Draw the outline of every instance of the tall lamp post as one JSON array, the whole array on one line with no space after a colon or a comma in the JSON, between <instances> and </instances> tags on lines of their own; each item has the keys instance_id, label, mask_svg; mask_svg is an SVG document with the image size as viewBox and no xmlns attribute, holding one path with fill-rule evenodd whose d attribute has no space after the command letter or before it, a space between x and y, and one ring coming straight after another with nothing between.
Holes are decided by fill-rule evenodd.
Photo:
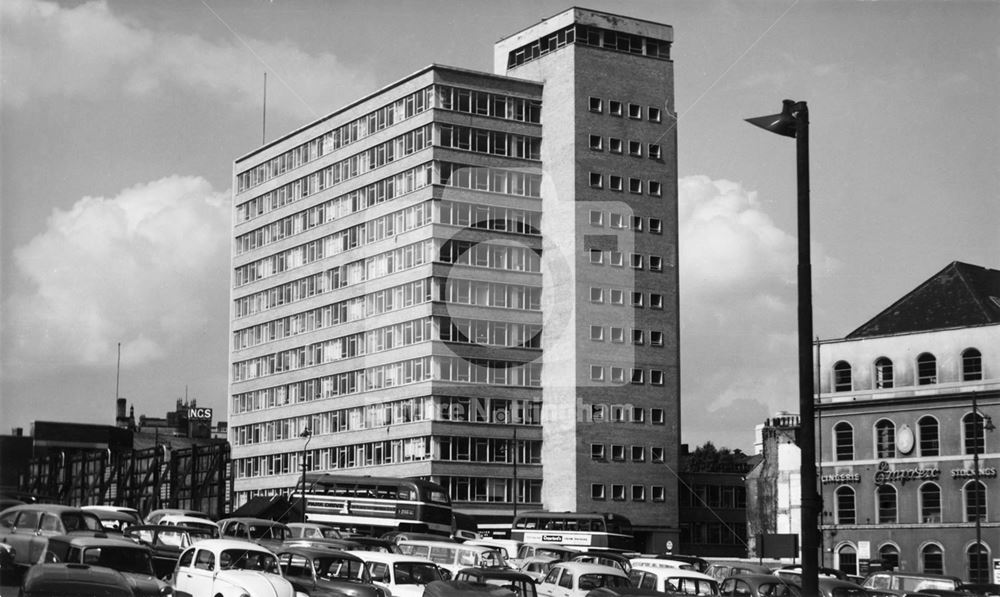
<instances>
[{"instance_id":1,"label":"tall lamp post","mask_svg":"<svg viewBox=\"0 0 1000 597\"><path fill-rule=\"evenodd\" d=\"M797 172L798 293L798 359L800 430L797 440L801 453L801 520L802 560L802 591L804 595L818 595L818 552L820 544L818 517L821 502L816 489L817 484L814 392L812 372L812 304L810 247L808 109L805 101L784 100L781 114L746 119L747 122L776 134L796 138Z\"/></svg>"},{"instance_id":2,"label":"tall lamp post","mask_svg":"<svg viewBox=\"0 0 1000 597\"><path fill-rule=\"evenodd\" d=\"M985 447L984 431L993 431L995 427L990 416L981 417L978 410L977 395L973 394L972 401L975 431L975 440L973 453L974 477L976 486L975 491L975 504L976 508L975 519L976 541L976 572L977 578L969 579L973 582L988 582L988 579L981 577L985 568L983 560L983 549L981 539L981 533L982 507L981 502L982 488L980 472L979 454Z\"/></svg>"},{"instance_id":3,"label":"tall lamp post","mask_svg":"<svg viewBox=\"0 0 1000 597\"><path fill-rule=\"evenodd\" d=\"M306 483L307 461L307 449L312 436L310 427L306 426L298 437L304 438L305 441L302 452L301 470L302 474L301 483L300 501L301 507L301 522L306 522Z\"/></svg>"}]
</instances>

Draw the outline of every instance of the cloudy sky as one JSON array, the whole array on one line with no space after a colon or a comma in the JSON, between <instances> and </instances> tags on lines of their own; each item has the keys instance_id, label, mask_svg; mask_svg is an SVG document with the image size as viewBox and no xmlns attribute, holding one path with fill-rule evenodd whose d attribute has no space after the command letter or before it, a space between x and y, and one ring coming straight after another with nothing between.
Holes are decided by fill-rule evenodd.
<instances>
[{"instance_id":1,"label":"cloudy sky","mask_svg":"<svg viewBox=\"0 0 1000 597\"><path fill-rule=\"evenodd\" d=\"M431 63L489 71L494 41L569 7L572 2L220 0L51 2L6 0L0 3L0 255L1 434L39 419L113 423L118 342L122 345L120 391L141 415L162 416L184 394L223 413L226 406L230 205L233 160L261 144L263 72L268 72L266 135L270 140ZM794 141L754 129L743 118L778 112L783 98L808 101L811 114L812 194L815 333L822 338L840 338L955 259L998 269L1000 260L1000 2L905 1L865 2L792 0L733 2L702 0L610 2L591 0L583 5L673 25L679 148L683 442L751 449L754 425L779 409L796 410Z\"/></svg>"}]
</instances>

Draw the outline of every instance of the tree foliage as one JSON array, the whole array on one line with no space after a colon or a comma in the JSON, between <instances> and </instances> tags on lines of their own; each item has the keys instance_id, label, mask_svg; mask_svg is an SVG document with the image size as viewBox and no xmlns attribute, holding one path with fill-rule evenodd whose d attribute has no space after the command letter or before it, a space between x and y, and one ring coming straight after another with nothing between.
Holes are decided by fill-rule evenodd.
<instances>
[{"instance_id":1,"label":"tree foliage","mask_svg":"<svg viewBox=\"0 0 1000 597\"><path fill-rule=\"evenodd\" d=\"M698 447L686 457L684 469L688 472L737 472L747 467L748 456L739 449L731 450L727 448L718 448L709 440L703 445Z\"/></svg>"}]
</instances>

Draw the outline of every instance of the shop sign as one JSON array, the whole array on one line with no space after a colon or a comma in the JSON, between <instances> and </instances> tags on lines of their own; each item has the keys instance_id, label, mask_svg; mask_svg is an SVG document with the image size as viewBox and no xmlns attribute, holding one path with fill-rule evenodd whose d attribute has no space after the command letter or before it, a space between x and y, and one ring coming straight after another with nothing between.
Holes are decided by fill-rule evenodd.
<instances>
[{"instance_id":1,"label":"shop sign","mask_svg":"<svg viewBox=\"0 0 1000 597\"><path fill-rule=\"evenodd\" d=\"M888 462L883 461L878 464L878 469L874 475L874 481L876 485L881 485L892 482L897 481L904 485L907 481L922 480L935 480L939 478L941 473L940 468L930 468L900 469L890 470Z\"/></svg>"},{"instance_id":2,"label":"shop sign","mask_svg":"<svg viewBox=\"0 0 1000 597\"><path fill-rule=\"evenodd\" d=\"M953 479L970 479L976 477L976 471L973 469L955 469L950 472ZM979 478L996 478L998 474L997 469L992 467L985 467L979 469Z\"/></svg>"},{"instance_id":3,"label":"shop sign","mask_svg":"<svg viewBox=\"0 0 1000 597\"><path fill-rule=\"evenodd\" d=\"M859 473L839 473L835 474L821 475L821 483L824 484L860 483L861 479Z\"/></svg>"}]
</instances>

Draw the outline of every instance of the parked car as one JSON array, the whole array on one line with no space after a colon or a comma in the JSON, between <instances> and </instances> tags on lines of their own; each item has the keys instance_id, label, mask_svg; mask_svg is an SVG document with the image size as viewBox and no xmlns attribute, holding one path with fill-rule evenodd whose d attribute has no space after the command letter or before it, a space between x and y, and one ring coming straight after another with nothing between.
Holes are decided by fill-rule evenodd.
<instances>
[{"instance_id":1,"label":"parked car","mask_svg":"<svg viewBox=\"0 0 1000 597\"><path fill-rule=\"evenodd\" d=\"M393 597L422 597L426 584L438 580L445 580L445 570L427 559L408 555L366 551L349 552L364 560L373 583L381 587L388 589Z\"/></svg>"},{"instance_id":2,"label":"parked car","mask_svg":"<svg viewBox=\"0 0 1000 597\"><path fill-rule=\"evenodd\" d=\"M497 548L479 545L469 545L444 541L412 540L401 540L396 543L400 550L405 554L426 558L455 574L464 568L473 567L506 567L504 557Z\"/></svg>"},{"instance_id":3,"label":"parked car","mask_svg":"<svg viewBox=\"0 0 1000 597\"><path fill-rule=\"evenodd\" d=\"M590 550L571 557L570 561L585 562L619 567L627 574L631 571L632 565L630 558L620 552L616 552L599 550Z\"/></svg>"},{"instance_id":4,"label":"parked car","mask_svg":"<svg viewBox=\"0 0 1000 597\"><path fill-rule=\"evenodd\" d=\"M173 571L182 551L198 541L207 539L218 538L218 532L202 528L167 525L140 525L130 527L124 532L124 537L150 548L152 554L154 569L158 578L169 576Z\"/></svg>"},{"instance_id":5,"label":"parked car","mask_svg":"<svg viewBox=\"0 0 1000 597\"><path fill-rule=\"evenodd\" d=\"M817 580L820 597L893 597L893 593L874 589L868 589L850 580L837 578L832 576L820 576Z\"/></svg>"},{"instance_id":6,"label":"parked car","mask_svg":"<svg viewBox=\"0 0 1000 597\"><path fill-rule=\"evenodd\" d=\"M161 525L190 527L202 529L212 534L214 538L221 538L221 533L218 524L210 520L191 516L176 514L168 514L159 518L157 524Z\"/></svg>"},{"instance_id":7,"label":"parked car","mask_svg":"<svg viewBox=\"0 0 1000 597\"><path fill-rule=\"evenodd\" d=\"M116 570L124 575L132 587L133 594L137 597L158 597L171 593L171 588L163 581L158 579L154 568L151 549L121 537L56 536L50 538L45 552L39 563L70 563L104 567Z\"/></svg>"},{"instance_id":8,"label":"parked car","mask_svg":"<svg viewBox=\"0 0 1000 597\"><path fill-rule=\"evenodd\" d=\"M277 554L279 565L285 578L291 582L296 590L312 597L388 597L388 591L373 584L364 560L355 555L320 547L289 547Z\"/></svg>"},{"instance_id":9,"label":"parked car","mask_svg":"<svg viewBox=\"0 0 1000 597\"><path fill-rule=\"evenodd\" d=\"M705 573L710 563L709 561L697 556L680 554L665 553L655 556L659 559L666 559L683 562L691 565L695 571Z\"/></svg>"},{"instance_id":10,"label":"parked car","mask_svg":"<svg viewBox=\"0 0 1000 597\"><path fill-rule=\"evenodd\" d=\"M500 539L489 537L486 538L470 540L465 542L466 544L477 545L481 545L496 548L503 554L508 565L514 568L518 568L521 562L518 559L518 551L523 542L509 539Z\"/></svg>"},{"instance_id":11,"label":"parked car","mask_svg":"<svg viewBox=\"0 0 1000 597\"><path fill-rule=\"evenodd\" d=\"M292 538L301 539L321 538L326 539L340 539L345 538L337 528L325 524L310 522L291 522L286 525L290 530Z\"/></svg>"},{"instance_id":12,"label":"parked car","mask_svg":"<svg viewBox=\"0 0 1000 597\"><path fill-rule=\"evenodd\" d=\"M773 573L794 583L801 585L802 565L790 565L779 568L773 571ZM839 569L824 567L818 567L817 572L819 577L827 577L836 578L842 580L848 580L847 574Z\"/></svg>"},{"instance_id":13,"label":"parked car","mask_svg":"<svg viewBox=\"0 0 1000 597\"><path fill-rule=\"evenodd\" d=\"M273 551L279 550L287 539L291 538L292 534L288 526L277 521L250 517L239 517L237 518L229 518L218 521L218 525L223 538L238 539L256 543Z\"/></svg>"},{"instance_id":14,"label":"parked car","mask_svg":"<svg viewBox=\"0 0 1000 597\"><path fill-rule=\"evenodd\" d=\"M515 597L513 591L505 587L476 582L452 580L448 581L433 581L425 586L423 597Z\"/></svg>"},{"instance_id":15,"label":"parked car","mask_svg":"<svg viewBox=\"0 0 1000 597\"><path fill-rule=\"evenodd\" d=\"M719 587L719 595L729 597L802 597L801 588L796 584L783 579L768 572L761 574L747 573L728 577L722 580Z\"/></svg>"},{"instance_id":16,"label":"parked car","mask_svg":"<svg viewBox=\"0 0 1000 597\"><path fill-rule=\"evenodd\" d=\"M537 597L536 583L532 577L515 570L504 568L467 568L459 571L454 577L455 581L476 583L496 586L505 588L513 592L515 597Z\"/></svg>"},{"instance_id":17,"label":"parked car","mask_svg":"<svg viewBox=\"0 0 1000 597\"><path fill-rule=\"evenodd\" d=\"M533 578L536 583L542 580L553 566L561 561L557 558L549 557L530 557L520 563L519 571Z\"/></svg>"},{"instance_id":18,"label":"parked car","mask_svg":"<svg viewBox=\"0 0 1000 597\"><path fill-rule=\"evenodd\" d=\"M870 574L861 584L866 588L890 592L895 595L907 595L928 590L938 595L944 595L943 591L952 592L959 592L962 582L958 577L926 573L898 571L881 571Z\"/></svg>"},{"instance_id":19,"label":"parked car","mask_svg":"<svg viewBox=\"0 0 1000 597\"><path fill-rule=\"evenodd\" d=\"M115 533L121 533L130 526L143 524L143 520L138 511L132 508L112 506L83 506L82 509L91 512L97 516L101 521L103 528L107 531Z\"/></svg>"},{"instance_id":20,"label":"parked car","mask_svg":"<svg viewBox=\"0 0 1000 597\"><path fill-rule=\"evenodd\" d=\"M728 577L744 575L755 575L760 574L769 575L774 571L769 567L759 564L744 562L718 562L710 564L704 573L720 581Z\"/></svg>"},{"instance_id":21,"label":"parked car","mask_svg":"<svg viewBox=\"0 0 1000 597\"><path fill-rule=\"evenodd\" d=\"M96 595L103 597L134 597L133 588L126 576L115 570L103 567L70 563L40 564L32 567L24 575L18 597L51 597L55 595L62 597L92 597Z\"/></svg>"},{"instance_id":22,"label":"parked car","mask_svg":"<svg viewBox=\"0 0 1000 597\"><path fill-rule=\"evenodd\" d=\"M296 597L296 591L290 582L283 577L275 554L261 546L243 541L224 539L210 539L196 543L181 554L171 580L176 593L183 593L190 596L209 596L238 597L245 596Z\"/></svg>"},{"instance_id":23,"label":"parked car","mask_svg":"<svg viewBox=\"0 0 1000 597\"><path fill-rule=\"evenodd\" d=\"M14 563L21 567L29 566L37 562L45 550L50 537L69 534L88 534L92 536L106 535L100 521L94 514L78 508L52 504L25 504L9 508L0 513L0 542L10 545L14 552Z\"/></svg>"},{"instance_id":24,"label":"parked car","mask_svg":"<svg viewBox=\"0 0 1000 597\"><path fill-rule=\"evenodd\" d=\"M631 586L627 575L619 568L611 566L578 562L562 562L553 566L547 575L537 586L537 592L540 597L585 597L589 591L603 587L614 588L627 587Z\"/></svg>"},{"instance_id":25,"label":"parked car","mask_svg":"<svg viewBox=\"0 0 1000 597\"><path fill-rule=\"evenodd\" d=\"M972 594L977 597L1000 597L1000 584L988 583L963 583L959 589Z\"/></svg>"},{"instance_id":26,"label":"parked car","mask_svg":"<svg viewBox=\"0 0 1000 597\"><path fill-rule=\"evenodd\" d=\"M555 558L561 561L569 561L575 556L582 552L578 549L573 549L557 544L542 544L526 543L519 546L517 558L523 562L528 558L533 557L550 557Z\"/></svg>"},{"instance_id":27,"label":"parked car","mask_svg":"<svg viewBox=\"0 0 1000 597\"><path fill-rule=\"evenodd\" d=\"M719 584L717 580L705 574L692 570L676 567L652 567L646 568L635 565L629 574L629 579L634 587L653 590L663 593L675 593L691 595L719 595Z\"/></svg>"},{"instance_id":28,"label":"parked car","mask_svg":"<svg viewBox=\"0 0 1000 597\"><path fill-rule=\"evenodd\" d=\"M143 518L147 524L158 524L163 516L170 515L185 516L199 518L210 521L211 517L207 514L198 510L171 508L157 509L150 512Z\"/></svg>"},{"instance_id":29,"label":"parked car","mask_svg":"<svg viewBox=\"0 0 1000 597\"><path fill-rule=\"evenodd\" d=\"M352 550L368 551L388 553L401 553L397 545L393 542L385 539L369 537L355 536L350 536L349 540L359 546Z\"/></svg>"},{"instance_id":30,"label":"parked car","mask_svg":"<svg viewBox=\"0 0 1000 597\"><path fill-rule=\"evenodd\" d=\"M639 558L631 558L630 563L632 568L641 567L648 569L657 569L661 568L672 569L682 569L696 571L693 565L683 561L663 558L637 557Z\"/></svg>"}]
</instances>

